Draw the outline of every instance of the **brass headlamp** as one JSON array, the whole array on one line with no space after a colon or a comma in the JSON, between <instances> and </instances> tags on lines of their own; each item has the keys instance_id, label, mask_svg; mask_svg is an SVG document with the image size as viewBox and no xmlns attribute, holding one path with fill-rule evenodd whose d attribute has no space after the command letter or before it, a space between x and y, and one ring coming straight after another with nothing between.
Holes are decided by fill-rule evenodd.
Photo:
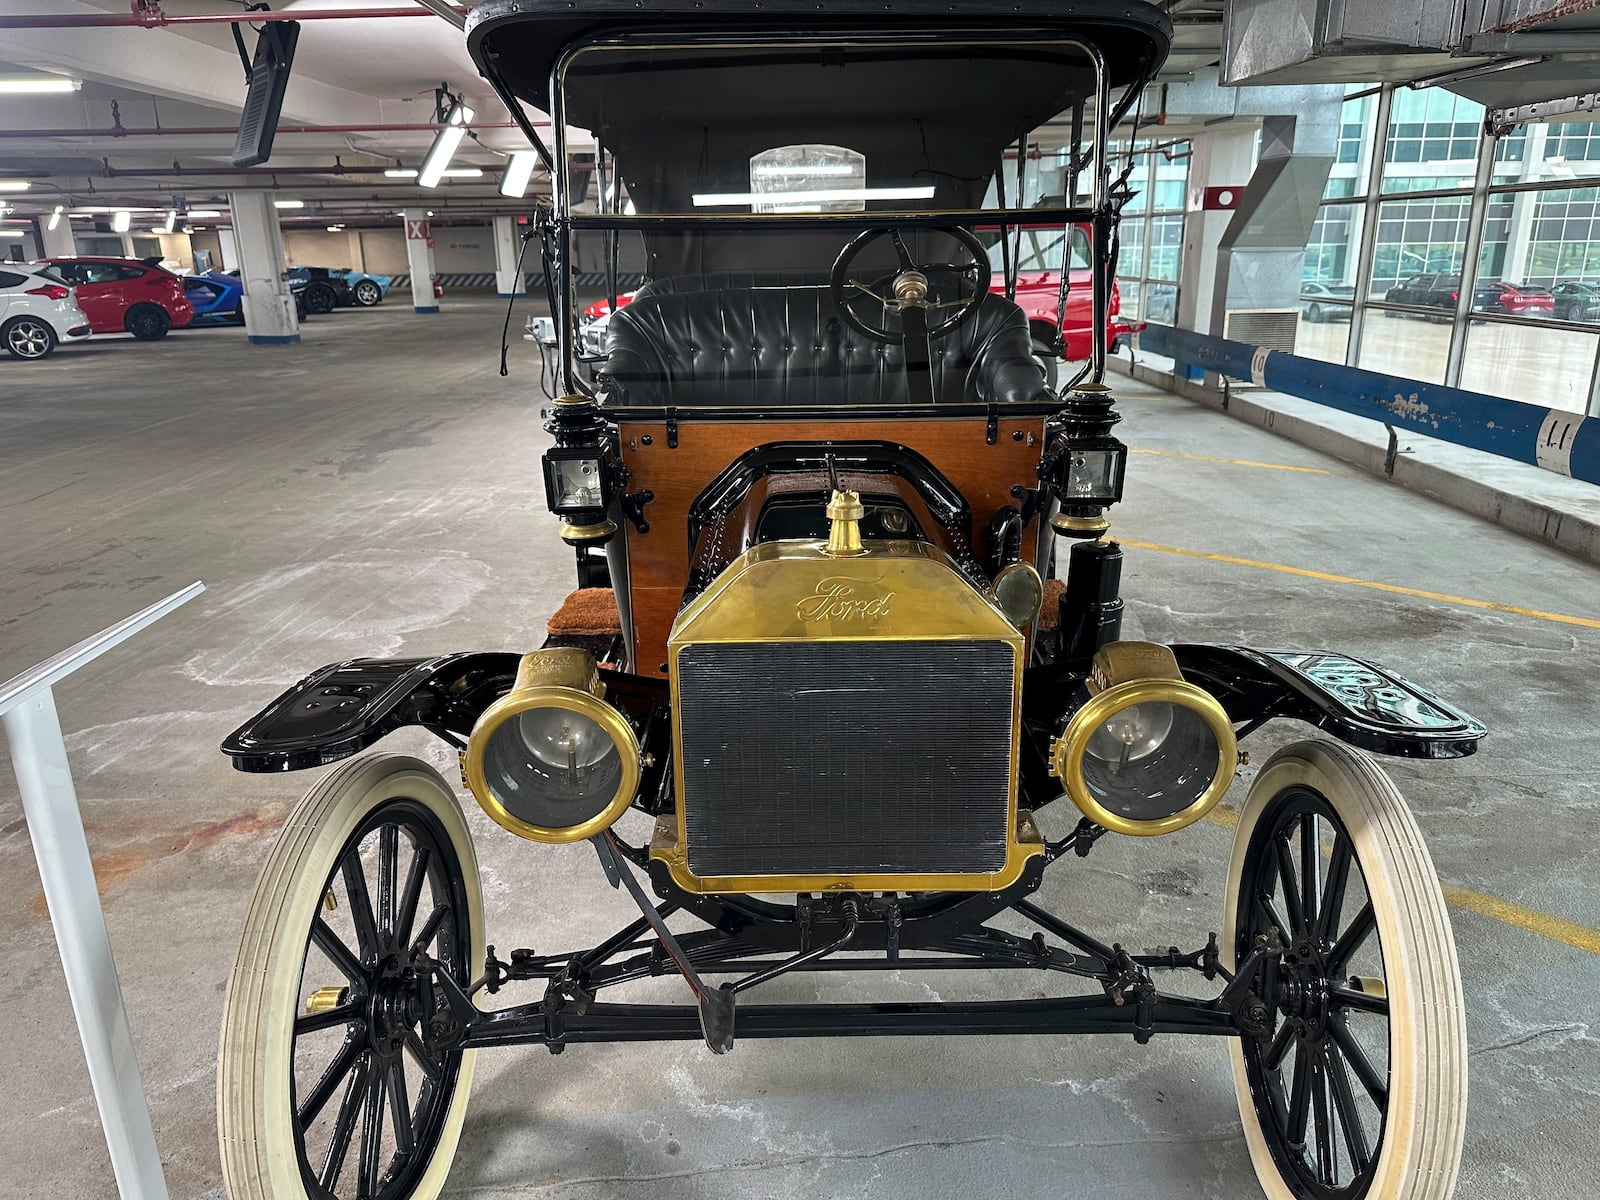
<instances>
[{"instance_id":1,"label":"brass headlamp","mask_svg":"<svg viewBox=\"0 0 1600 1200\"><path fill-rule=\"evenodd\" d=\"M1051 770L1084 815L1105 829L1134 836L1171 833L1203 818L1222 798L1234 776L1238 751L1232 725L1224 709L1208 692L1184 680L1170 648L1152 643L1124 641L1107 644L1096 653L1085 686L1088 696L1052 747Z\"/></svg>"},{"instance_id":2,"label":"brass headlamp","mask_svg":"<svg viewBox=\"0 0 1600 1200\"><path fill-rule=\"evenodd\" d=\"M544 843L569 843L592 837L613 825L634 800L640 779L640 747L628 718L603 698L605 689L592 654L577 648L554 648L524 655L511 690L482 713L473 729L462 762L467 785L491 819L515 834Z\"/></svg>"}]
</instances>

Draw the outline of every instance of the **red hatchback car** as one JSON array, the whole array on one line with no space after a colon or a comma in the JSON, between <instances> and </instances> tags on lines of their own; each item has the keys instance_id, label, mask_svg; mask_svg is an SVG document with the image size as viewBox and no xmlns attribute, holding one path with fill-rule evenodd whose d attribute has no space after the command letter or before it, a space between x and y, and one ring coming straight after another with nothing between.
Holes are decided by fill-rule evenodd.
<instances>
[{"instance_id":1,"label":"red hatchback car","mask_svg":"<svg viewBox=\"0 0 1600 1200\"><path fill-rule=\"evenodd\" d=\"M131 259L87 257L67 257L42 260L75 287L75 297L96 334L128 332L140 340L153 341L165 336L170 329L187 326L195 313L179 277L157 266Z\"/></svg>"}]
</instances>

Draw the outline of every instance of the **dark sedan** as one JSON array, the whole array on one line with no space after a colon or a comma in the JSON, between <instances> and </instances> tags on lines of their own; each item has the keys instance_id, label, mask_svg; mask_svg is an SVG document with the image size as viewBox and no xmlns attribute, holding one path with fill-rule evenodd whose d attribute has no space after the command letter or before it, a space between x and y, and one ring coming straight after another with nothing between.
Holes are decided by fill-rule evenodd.
<instances>
[{"instance_id":1,"label":"dark sedan","mask_svg":"<svg viewBox=\"0 0 1600 1200\"><path fill-rule=\"evenodd\" d=\"M1556 319L1583 322L1600 322L1600 282L1590 281L1575 281L1556 284L1551 290L1554 301L1553 315Z\"/></svg>"},{"instance_id":2,"label":"dark sedan","mask_svg":"<svg viewBox=\"0 0 1600 1200\"><path fill-rule=\"evenodd\" d=\"M1453 310L1457 305L1461 280L1459 274L1422 274L1401 281L1385 293L1384 299L1386 303L1415 307Z\"/></svg>"}]
</instances>

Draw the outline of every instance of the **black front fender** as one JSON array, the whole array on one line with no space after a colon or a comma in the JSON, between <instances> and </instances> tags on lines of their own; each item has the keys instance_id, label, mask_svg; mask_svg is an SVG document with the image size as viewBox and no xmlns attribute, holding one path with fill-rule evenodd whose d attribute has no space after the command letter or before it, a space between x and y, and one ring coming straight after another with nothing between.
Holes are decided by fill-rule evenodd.
<instances>
[{"instance_id":1,"label":"black front fender","mask_svg":"<svg viewBox=\"0 0 1600 1200\"><path fill-rule=\"evenodd\" d=\"M255 773L315 768L351 756L398 729L410 725L424 727L450 740L466 738L481 711L511 687L521 656L510 652L465 652L427 658L350 660L325 666L305 677L223 741L221 748L238 770Z\"/></svg>"},{"instance_id":2,"label":"black front fender","mask_svg":"<svg viewBox=\"0 0 1600 1200\"><path fill-rule=\"evenodd\" d=\"M1488 730L1481 723L1426 690L1376 664L1339 654L1319 652L1270 652L1225 645L1179 644L1171 647L1185 678L1213 693L1235 723L1251 726L1279 717L1305 721L1346 742L1371 752L1400 757L1444 759L1471 755Z\"/></svg>"}]
</instances>

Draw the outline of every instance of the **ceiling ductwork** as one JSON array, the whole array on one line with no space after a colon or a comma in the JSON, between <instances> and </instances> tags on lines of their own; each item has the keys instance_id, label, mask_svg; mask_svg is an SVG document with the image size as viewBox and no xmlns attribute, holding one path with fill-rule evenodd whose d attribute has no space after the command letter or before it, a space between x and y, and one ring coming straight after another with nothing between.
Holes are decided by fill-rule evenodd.
<instances>
[{"instance_id":1,"label":"ceiling ductwork","mask_svg":"<svg viewBox=\"0 0 1600 1200\"><path fill-rule=\"evenodd\" d=\"M1593 93L1600 70L1600 0L1236 0L1228 6L1220 74L1224 84L1409 82L1421 86L1442 86L1494 109Z\"/></svg>"}]
</instances>

